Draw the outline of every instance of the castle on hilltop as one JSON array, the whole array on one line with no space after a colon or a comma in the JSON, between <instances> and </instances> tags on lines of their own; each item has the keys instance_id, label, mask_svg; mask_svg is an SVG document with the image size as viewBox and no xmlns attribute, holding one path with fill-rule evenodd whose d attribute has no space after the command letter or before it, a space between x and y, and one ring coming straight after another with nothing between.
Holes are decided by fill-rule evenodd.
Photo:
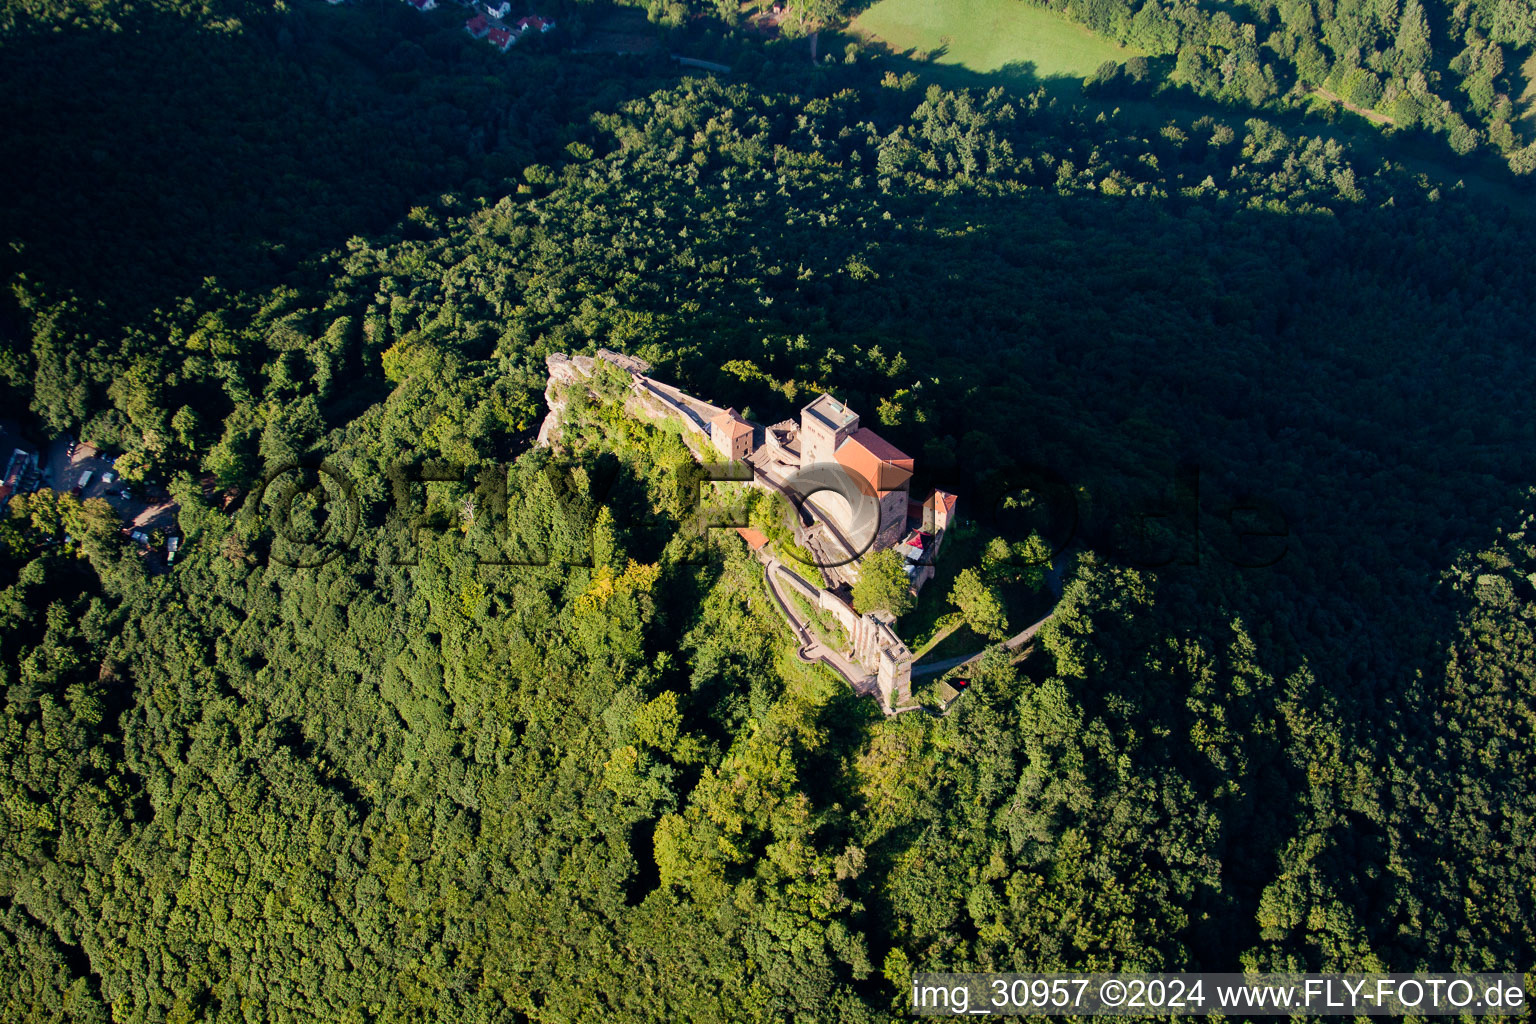
<instances>
[{"instance_id":1,"label":"castle on hilltop","mask_svg":"<svg viewBox=\"0 0 1536 1024\"><path fill-rule=\"evenodd\" d=\"M756 470L780 485L794 474L807 472L816 466L837 465L853 480L865 484L861 497L874 503L865 515L873 529L873 539L866 549L875 551L895 547L902 554L914 591L931 577L938 544L954 515L956 496L934 488L921 504L911 499L909 485L915 471L915 460L867 427L861 427L858 414L825 392L802 409L799 421L785 421L765 429L762 448L746 457ZM852 544L862 540L858 497L830 490L817 493L810 500Z\"/></svg>"},{"instance_id":2,"label":"castle on hilltop","mask_svg":"<svg viewBox=\"0 0 1536 1024\"><path fill-rule=\"evenodd\" d=\"M795 525L795 540L816 556L819 586L778 562L755 531L741 531L766 565L771 594L802 640L801 658L821 661L845 677L857 692L880 694L887 713L910 709L911 653L895 634L892 617L882 612L857 613L849 598L849 588L858 578L859 561L867 552L894 549L900 556L913 592L933 577L936 554L955 519L956 495L935 488L920 503L909 496L916 461L861 423L858 414L829 394L821 394L801 409L799 418L764 427L747 420L733 408L714 405L649 376L649 364L634 357L599 348L595 357L550 354L546 399L550 408L537 437L543 446L556 442L570 387L586 387L599 359L629 375L629 394L624 405L633 415L678 420L696 457L707 462L712 454L751 467L751 484L787 497L801 516ZM836 651L819 642L784 597L791 592L830 615L843 627L849 643Z\"/></svg>"}]
</instances>

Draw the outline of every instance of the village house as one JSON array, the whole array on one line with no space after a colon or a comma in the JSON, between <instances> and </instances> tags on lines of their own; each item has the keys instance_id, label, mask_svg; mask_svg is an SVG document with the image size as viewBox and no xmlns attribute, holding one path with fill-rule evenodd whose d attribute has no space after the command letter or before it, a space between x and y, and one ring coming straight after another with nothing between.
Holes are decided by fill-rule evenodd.
<instances>
[{"instance_id":1,"label":"village house","mask_svg":"<svg viewBox=\"0 0 1536 1024\"><path fill-rule=\"evenodd\" d=\"M555 21L537 16L528 16L521 19L514 25L519 34L529 31L536 31L542 33L550 31L555 27Z\"/></svg>"},{"instance_id":2,"label":"village house","mask_svg":"<svg viewBox=\"0 0 1536 1024\"><path fill-rule=\"evenodd\" d=\"M511 13L511 3L505 0L498 4L484 3L482 12L466 21L465 28L473 38L485 38L503 53L529 32L545 33L555 27L555 22L535 15L525 16L512 23L504 23L504 19ZM436 0L425 0L435 5ZM411 0L414 4L419 0Z\"/></svg>"},{"instance_id":3,"label":"village house","mask_svg":"<svg viewBox=\"0 0 1536 1024\"><path fill-rule=\"evenodd\" d=\"M0 509L4 509L13 494L25 492L24 479L38 468L39 461L38 455L34 452L29 452L20 448L15 448L10 456L3 478L0 482Z\"/></svg>"}]
</instances>

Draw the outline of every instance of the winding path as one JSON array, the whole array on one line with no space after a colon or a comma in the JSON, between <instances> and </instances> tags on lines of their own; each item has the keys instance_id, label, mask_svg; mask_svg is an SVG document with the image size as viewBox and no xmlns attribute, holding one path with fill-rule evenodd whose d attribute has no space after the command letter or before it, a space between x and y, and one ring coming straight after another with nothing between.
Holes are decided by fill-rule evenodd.
<instances>
[{"instance_id":1,"label":"winding path","mask_svg":"<svg viewBox=\"0 0 1536 1024\"><path fill-rule=\"evenodd\" d=\"M1318 96L1328 101L1336 104L1378 125L1395 125L1395 120L1390 116L1369 108L1362 107L1325 88L1308 86L1306 90L1306 94Z\"/></svg>"},{"instance_id":2,"label":"winding path","mask_svg":"<svg viewBox=\"0 0 1536 1024\"><path fill-rule=\"evenodd\" d=\"M783 573L790 577L805 590L813 591L812 585L770 556L765 561L765 580L772 598L782 614L788 620L800 643L797 653L799 660L808 664L821 663L831 669L846 681L854 693L861 696L875 694L877 687L874 678L860 671L838 652L822 643L810 630L807 624L796 615L779 589L778 574Z\"/></svg>"}]
</instances>

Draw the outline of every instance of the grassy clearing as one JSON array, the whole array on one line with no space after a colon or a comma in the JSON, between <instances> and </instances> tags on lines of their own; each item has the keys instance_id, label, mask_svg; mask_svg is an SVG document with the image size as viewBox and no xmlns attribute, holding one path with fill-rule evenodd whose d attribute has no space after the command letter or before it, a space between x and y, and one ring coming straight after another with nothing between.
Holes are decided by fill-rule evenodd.
<instances>
[{"instance_id":1,"label":"grassy clearing","mask_svg":"<svg viewBox=\"0 0 1536 1024\"><path fill-rule=\"evenodd\" d=\"M1102 38L1060 16L1017 0L882 0L857 17L850 28L857 34L883 42L898 52L913 50L931 53L937 63L952 65L977 73L1039 79L1062 78L1080 79L1108 60L1123 61L1136 53Z\"/></svg>"},{"instance_id":2,"label":"grassy clearing","mask_svg":"<svg viewBox=\"0 0 1536 1024\"><path fill-rule=\"evenodd\" d=\"M936 643L924 655L917 666L943 661L953 658L970 656L996 642L988 637L984 637L976 633L967 625L961 625L959 628L949 633Z\"/></svg>"},{"instance_id":3,"label":"grassy clearing","mask_svg":"<svg viewBox=\"0 0 1536 1024\"><path fill-rule=\"evenodd\" d=\"M936 626L936 631L918 646L909 644L913 651L914 660L922 659L935 647L955 631L964 625L963 617L957 612L953 612L940 621Z\"/></svg>"},{"instance_id":4,"label":"grassy clearing","mask_svg":"<svg viewBox=\"0 0 1536 1024\"><path fill-rule=\"evenodd\" d=\"M1528 122L1536 121L1536 53L1533 54L1523 62L1520 70L1519 81L1524 81L1525 85L1516 105L1518 119Z\"/></svg>"},{"instance_id":5,"label":"grassy clearing","mask_svg":"<svg viewBox=\"0 0 1536 1024\"><path fill-rule=\"evenodd\" d=\"M827 612L814 606L799 592L792 587L781 587L781 592L789 599L805 622L812 633L824 646L837 650L847 649L848 644L847 635L839 623Z\"/></svg>"}]
</instances>

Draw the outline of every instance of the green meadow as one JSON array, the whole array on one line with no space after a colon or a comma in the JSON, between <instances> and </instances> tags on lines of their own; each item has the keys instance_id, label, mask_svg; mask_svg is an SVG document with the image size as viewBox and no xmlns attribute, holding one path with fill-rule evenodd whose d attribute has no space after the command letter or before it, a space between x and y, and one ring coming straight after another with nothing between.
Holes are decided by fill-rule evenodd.
<instances>
[{"instance_id":1,"label":"green meadow","mask_svg":"<svg viewBox=\"0 0 1536 1024\"><path fill-rule=\"evenodd\" d=\"M1102 38L1056 14L1018 0L881 0L853 21L852 30L864 37L883 42L898 52L915 51L932 53L936 62L983 74L1028 75L1041 79L1059 77L1082 78L1107 60L1123 61L1136 52Z\"/></svg>"},{"instance_id":2,"label":"green meadow","mask_svg":"<svg viewBox=\"0 0 1536 1024\"><path fill-rule=\"evenodd\" d=\"M1517 104L1518 115L1520 119L1529 123L1536 120L1536 53L1533 53L1521 66L1520 75L1515 81L1524 83L1524 87Z\"/></svg>"}]
</instances>

